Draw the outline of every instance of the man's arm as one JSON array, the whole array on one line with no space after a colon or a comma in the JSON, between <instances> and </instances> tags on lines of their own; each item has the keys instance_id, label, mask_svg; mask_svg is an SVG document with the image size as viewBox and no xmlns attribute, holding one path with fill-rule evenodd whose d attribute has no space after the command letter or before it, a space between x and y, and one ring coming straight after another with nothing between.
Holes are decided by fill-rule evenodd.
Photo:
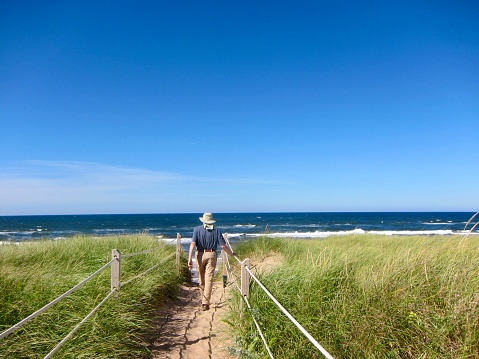
<instances>
[{"instance_id":1,"label":"man's arm","mask_svg":"<svg viewBox=\"0 0 479 359\"><path fill-rule=\"evenodd\" d=\"M191 242L189 252L188 261L188 265L189 269L192 269L193 265L192 259L194 248L195 250L196 244L195 242Z\"/></svg>"},{"instance_id":2,"label":"man's arm","mask_svg":"<svg viewBox=\"0 0 479 359\"><path fill-rule=\"evenodd\" d=\"M223 250L228 254L231 256L234 256L235 258L236 254L235 253L231 251L229 247L225 245L221 245L222 250Z\"/></svg>"},{"instance_id":3,"label":"man's arm","mask_svg":"<svg viewBox=\"0 0 479 359\"><path fill-rule=\"evenodd\" d=\"M222 250L223 250L228 254L231 256L236 257L236 253L234 253L228 244L229 244L228 239L227 241L228 235L226 234L221 234L220 247L221 245Z\"/></svg>"}]
</instances>

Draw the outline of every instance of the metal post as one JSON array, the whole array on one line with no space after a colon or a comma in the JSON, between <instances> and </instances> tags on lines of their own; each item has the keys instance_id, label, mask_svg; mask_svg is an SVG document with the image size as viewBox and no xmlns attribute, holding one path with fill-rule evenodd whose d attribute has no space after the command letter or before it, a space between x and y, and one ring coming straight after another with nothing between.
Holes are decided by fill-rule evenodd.
<instances>
[{"instance_id":1,"label":"metal post","mask_svg":"<svg viewBox=\"0 0 479 359\"><path fill-rule=\"evenodd\" d=\"M249 268L250 264L250 260L251 259L247 258L241 263L241 295L246 298L249 299L249 293L250 275L248 271L245 269ZM243 319L243 300L241 300L240 305L241 319Z\"/></svg>"},{"instance_id":2,"label":"metal post","mask_svg":"<svg viewBox=\"0 0 479 359\"><path fill-rule=\"evenodd\" d=\"M115 290L115 288L118 292L120 289L121 264L121 254L119 250L113 248L112 253L112 259L115 259L114 260L111 264L111 291Z\"/></svg>"},{"instance_id":3,"label":"metal post","mask_svg":"<svg viewBox=\"0 0 479 359\"><path fill-rule=\"evenodd\" d=\"M176 262L177 274L181 273L180 272L180 260L182 247L181 246L181 236L178 232L177 234L176 251Z\"/></svg>"}]
</instances>

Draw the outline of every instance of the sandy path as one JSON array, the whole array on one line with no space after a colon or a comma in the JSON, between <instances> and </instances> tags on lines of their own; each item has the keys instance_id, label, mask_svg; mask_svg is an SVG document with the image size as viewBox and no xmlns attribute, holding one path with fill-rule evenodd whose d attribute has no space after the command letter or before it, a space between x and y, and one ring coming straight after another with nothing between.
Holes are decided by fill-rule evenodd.
<instances>
[{"instance_id":1,"label":"sandy path","mask_svg":"<svg viewBox=\"0 0 479 359\"><path fill-rule=\"evenodd\" d=\"M224 289L222 282L215 282L213 287L210 310L202 312L199 287L193 283L189 286L180 286L178 294L178 299L169 303L167 307L158 313L157 333L155 341L150 347L154 358L188 359L199 358L218 359L237 358L228 353L228 349L234 345L228 334L229 327L222 319L229 309L226 300L227 293Z\"/></svg>"}]
</instances>

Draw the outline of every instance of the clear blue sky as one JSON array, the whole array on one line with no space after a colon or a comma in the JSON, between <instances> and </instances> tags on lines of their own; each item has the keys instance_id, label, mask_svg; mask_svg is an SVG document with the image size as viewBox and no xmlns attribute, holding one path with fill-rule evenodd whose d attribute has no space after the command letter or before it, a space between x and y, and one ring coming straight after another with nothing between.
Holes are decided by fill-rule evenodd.
<instances>
[{"instance_id":1,"label":"clear blue sky","mask_svg":"<svg viewBox=\"0 0 479 359\"><path fill-rule=\"evenodd\" d=\"M31 214L310 211L479 211L479 1L29 1L5 0L0 5L0 215Z\"/></svg>"}]
</instances>

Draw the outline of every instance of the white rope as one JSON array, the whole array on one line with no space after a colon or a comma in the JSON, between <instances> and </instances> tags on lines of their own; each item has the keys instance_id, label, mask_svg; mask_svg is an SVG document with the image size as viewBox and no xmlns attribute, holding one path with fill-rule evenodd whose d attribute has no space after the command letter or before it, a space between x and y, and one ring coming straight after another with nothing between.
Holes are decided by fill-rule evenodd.
<instances>
[{"instance_id":1,"label":"white rope","mask_svg":"<svg viewBox=\"0 0 479 359\"><path fill-rule=\"evenodd\" d=\"M270 358L274 359L273 355L270 350L267 343L265 338L257 321L254 316L252 311L251 310L251 306L246 296L243 296L244 299L250 311L252 318L259 333L265 347L270 357Z\"/></svg>"},{"instance_id":2,"label":"white rope","mask_svg":"<svg viewBox=\"0 0 479 359\"><path fill-rule=\"evenodd\" d=\"M233 284L235 285L239 292L241 292L241 290L238 284L237 283L237 278L233 271L232 270L229 261L228 257L226 257L226 267L229 274L232 278L233 280Z\"/></svg>"},{"instance_id":3,"label":"white rope","mask_svg":"<svg viewBox=\"0 0 479 359\"><path fill-rule=\"evenodd\" d=\"M249 310L258 332L268 353L270 357L270 358L274 359L273 354L272 354L260 327L251 309L252 309L247 297L246 296L242 296L244 301L245 301ZM236 287L241 294L241 290L239 286L236 282L237 282L237 278L234 273L231 269L230 264L228 259L227 257L226 261L227 266L226 267L231 277L233 277L233 283Z\"/></svg>"},{"instance_id":4,"label":"white rope","mask_svg":"<svg viewBox=\"0 0 479 359\"><path fill-rule=\"evenodd\" d=\"M249 269L247 266L246 269L250 274L252 278L256 281L261 288L280 309L290 320L308 339L326 358L330 359L334 359L311 335L304 329L288 311L284 308L264 286L255 276Z\"/></svg>"},{"instance_id":5,"label":"white rope","mask_svg":"<svg viewBox=\"0 0 479 359\"><path fill-rule=\"evenodd\" d=\"M122 283L121 282L120 287L122 287L126 285L132 281L146 274L157 267L162 264L168 259L174 255L176 255L176 253L171 253L170 255L166 257L161 261L155 265L144 272L130 279L124 283Z\"/></svg>"},{"instance_id":6,"label":"white rope","mask_svg":"<svg viewBox=\"0 0 479 359\"><path fill-rule=\"evenodd\" d=\"M155 248L145 250L140 252L124 254L121 255L122 258L126 258L141 255L139 254L144 254L153 252L165 247L169 245L171 245L171 243L163 243L162 245Z\"/></svg>"},{"instance_id":7,"label":"white rope","mask_svg":"<svg viewBox=\"0 0 479 359\"><path fill-rule=\"evenodd\" d=\"M157 250L165 247L168 244L164 244L164 245L152 249L139 252L128 254L122 254L122 259L143 254L145 254L156 251Z\"/></svg>"},{"instance_id":8,"label":"white rope","mask_svg":"<svg viewBox=\"0 0 479 359\"><path fill-rule=\"evenodd\" d=\"M233 254L233 252L234 252L230 243L228 239L228 234L226 234L223 236L227 245ZM241 260L236 256L233 257L241 264Z\"/></svg>"},{"instance_id":9,"label":"white rope","mask_svg":"<svg viewBox=\"0 0 479 359\"><path fill-rule=\"evenodd\" d=\"M106 301L116 290L112 290L91 312L66 336L53 350L44 357L44 359L47 359L51 357L67 340L71 338L76 331L98 310Z\"/></svg>"},{"instance_id":10,"label":"white rope","mask_svg":"<svg viewBox=\"0 0 479 359\"><path fill-rule=\"evenodd\" d=\"M60 296L32 314L16 324L9 329L0 334L0 339L4 338L9 334L18 329L24 324L28 322L36 317L48 309L52 306L60 301L87 282L102 271L112 263L116 259L112 259L95 272L72 288Z\"/></svg>"},{"instance_id":11,"label":"white rope","mask_svg":"<svg viewBox=\"0 0 479 359\"><path fill-rule=\"evenodd\" d=\"M252 278L256 281L261 288L280 309L290 320L308 339L326 358L330 359L334 359L303 327L297 321L274 297L255 276L247 266L246 269L250 274ZM261 331L253 315L252 317L268 352L272 358L272 355L265 341ZM249 309L251 309L248 300L246 296L243 296L247 304ZM227 244L230 248L232 250L226 235L225 239ZM242 263L240 259L235 256L234 258L240 263ZM230 267L227 265L227 269L233 274ZM241 293L241 290L235 282L237 288ZM228 263L229 266L229 260Z\"/></svg>"}]
</instances>

